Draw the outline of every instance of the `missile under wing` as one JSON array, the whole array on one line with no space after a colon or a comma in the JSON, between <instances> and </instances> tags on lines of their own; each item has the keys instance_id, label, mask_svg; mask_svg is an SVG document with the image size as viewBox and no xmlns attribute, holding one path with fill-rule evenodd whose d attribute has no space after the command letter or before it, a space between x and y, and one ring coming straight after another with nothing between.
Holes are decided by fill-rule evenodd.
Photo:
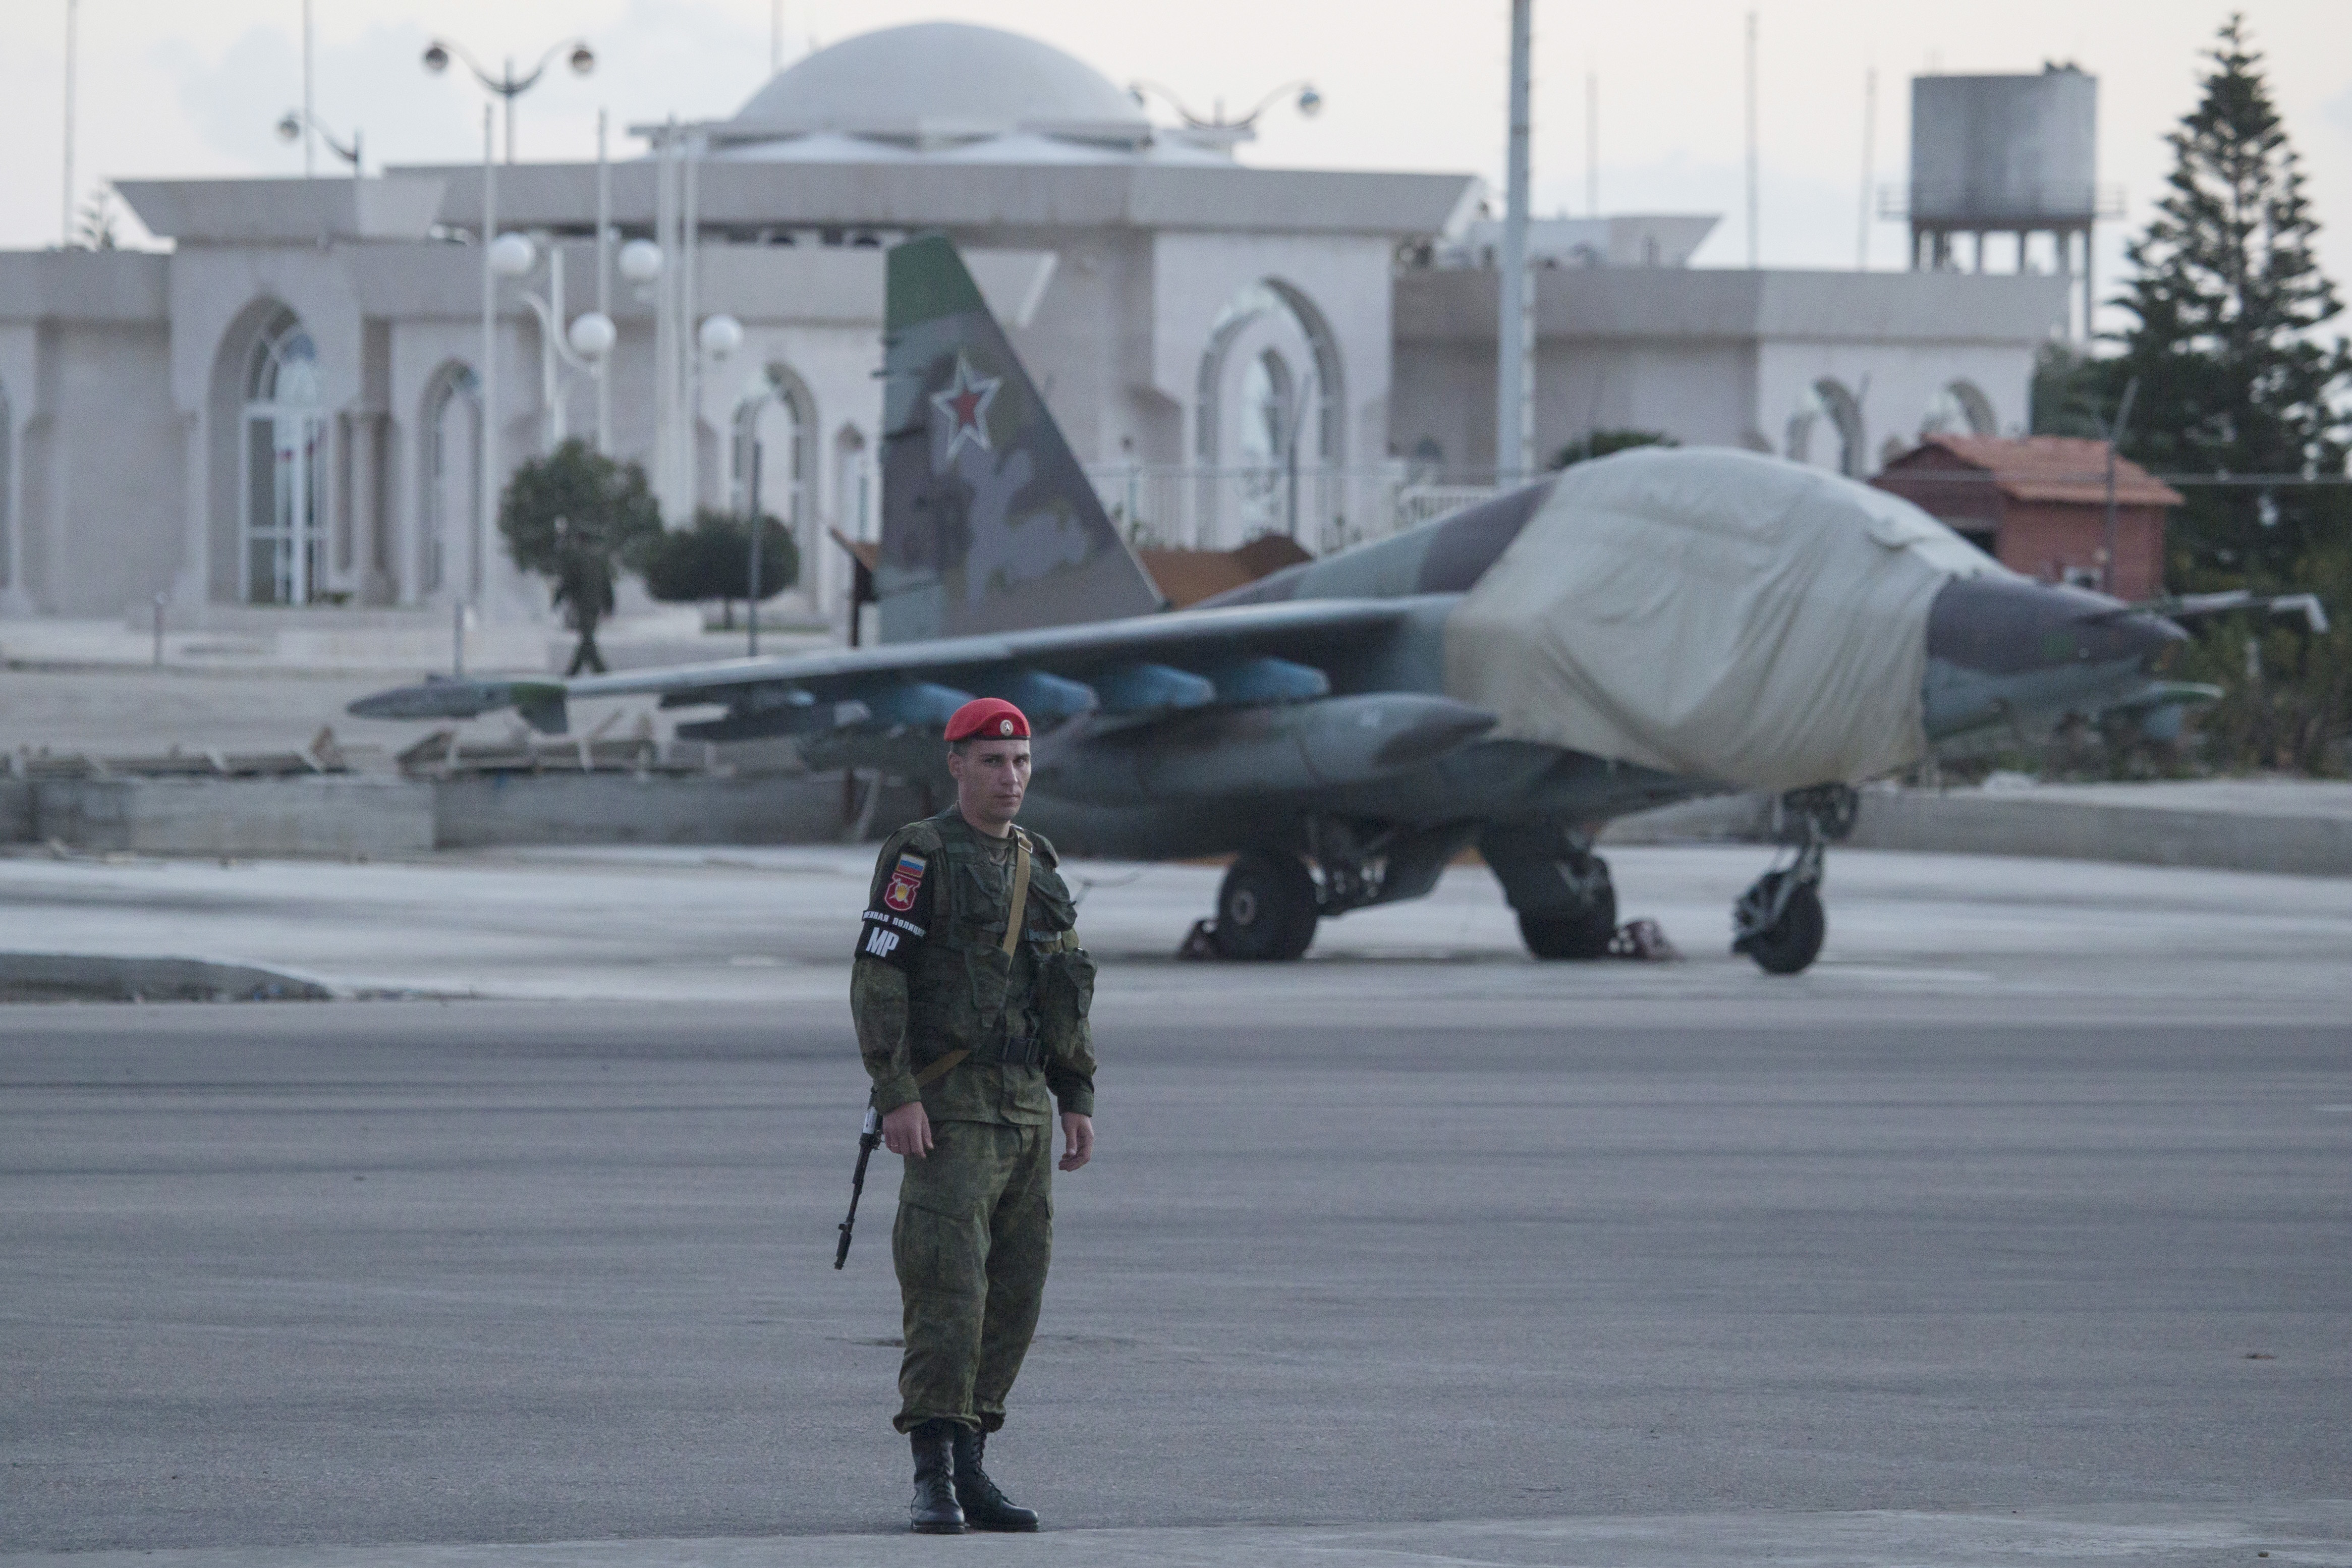
<instances>
[{"instance_id":1,"label":"missile under wing","mask_svg":"<svg viewBox=\"0 0 2352 1568\"><path fill-rule=\"evenodd\" d=\"M1297 566L1183 611L1170 611L1113 524L949 240L929 235L888 256L878 646L582 678L429 683L355 702L360 716L466 716L511 705L540 728L561 731L567 697L656 694L664 707L717 709L678 726L689 740L792 736L812 767L856 767L943 782L943 721L971 696L1002 696L1023 706L1038 730L1028 820L1073 853L1155 858L1235 856L1202 943L1226 958L1299 957L1321 918L1421 895L1465 847L1479 847L1539 957L1599 956L1616 934L1614 890L1591 837L1611 817L1692 795L1744 788L1786 792L1805 836L1795 861L1762 878L1734 911L1739 947L1774 972L1804 968L1822 945L1822 842L1852 810L1851 785L1946 749L2030 739L2060 721L2155 701L2154 660L2180 633L2116 601L2018 579L1905 500L1818 471L1734 451L1640 451L1584 464L1395 537Z\"/></svg>"}]
</instances>

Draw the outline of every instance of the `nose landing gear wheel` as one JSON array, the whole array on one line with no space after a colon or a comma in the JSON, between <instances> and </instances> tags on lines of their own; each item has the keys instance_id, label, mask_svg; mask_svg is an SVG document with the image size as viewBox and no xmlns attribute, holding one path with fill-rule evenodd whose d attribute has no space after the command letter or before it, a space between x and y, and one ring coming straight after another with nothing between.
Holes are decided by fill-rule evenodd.
<instances>
[{"instance_id":1,"label":"nose landing gear wheel","mask_svg":"<svg viewBox=\"0 0 2352 1568\"><path fill-rule=\"evenodd\" d=\"M1304 864L1292 856L1250 853L1236 858L1221 885L1211 940L1219 957L1240 961L1294 960L1301 957L1311 944L1319 915L1316 883Z\"/></svg>"},{"instance_id":2,"label":"nose landing gear wheel","mask_svg":"<svg viewBox=\"0 0 2352 1568\"><path fill-rule=\"evenodd\" d=\"M1826 921L1820 897L1827 842L1845 837L1858 818L1859 796L1845 784L1830 784L1786 793L1780 801L1780 816L1792 820L1796 850L1792 862L1768 871L1738 900L1733 910L1734 952L1747 954L1769 974L1793 974L1807 969L1817 958L1825 938Z\"/></svg>"},{"instance_id":3,"label":"nose landing gear wheel","mask_svg":"<svg viewBox=\"0 0 2352 1568\"><path fill-rule=\"evenodd\" d=\"M1810 966L1818 955L1825 939L1826 917L1815 886L1802 882L1790 889L1776 920L1738 938L1733 951L1746 954L1769 974L1796 974ZM1791 871L1774 871L1759 880L1750 896L1767 909L1780 897L1781 884L1795 874Z\"/></svg>"}]
</instances>

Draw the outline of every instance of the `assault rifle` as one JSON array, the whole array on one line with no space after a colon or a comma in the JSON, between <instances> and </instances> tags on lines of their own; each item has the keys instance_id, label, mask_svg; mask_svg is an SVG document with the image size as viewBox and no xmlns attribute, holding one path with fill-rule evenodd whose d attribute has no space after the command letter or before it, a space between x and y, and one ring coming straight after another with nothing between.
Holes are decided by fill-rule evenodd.
<instances>
[{"instance_id":1,"label":"assault rifle","mask_svg":"<svg viewBox=\"0 0 2352 1568\"><path fill-rule=\"evenodd\" d=\"M880 1112L869 1100L858 1144L858 1152L854 1169L852 1195L847 1215L838 1227L839 1235L834 1266L838 1270L844 1268L850 1247L856 1211L871 1155L882 1140Z\"/></svg>"}]
</instances>

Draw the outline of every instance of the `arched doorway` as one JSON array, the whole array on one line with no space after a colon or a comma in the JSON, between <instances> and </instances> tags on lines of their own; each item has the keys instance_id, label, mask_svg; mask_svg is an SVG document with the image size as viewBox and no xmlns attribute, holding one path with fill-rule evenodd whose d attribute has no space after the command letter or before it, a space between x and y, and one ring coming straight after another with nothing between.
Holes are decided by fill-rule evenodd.
<instances>
[{"instance_id":1,"label":"arched doorway","mask_svg":"<svg viewBox=\"0 0 2352 1568\"><path fill-rule=\"evenodd\" d=\"M240 480L241 598L252 604L304 605L322 595L325 575L323 505L327 442L315 344L297 316L283 311L259 337L251 351L245 375Z\"/></svg>"},{"instance_id":2,"label":"arched doorway","mask_svg":"<svg viewBox=\"0 0 2352 1568\"><path fill-rule=\"evenodd\" d=\"M478 545L481 499L482 411L479 379L470 366L454 362L440 368L428 385L423 404L422 465L416 576L419 595L450 593L470 599L480 586L472 563Z\"/></svg>"}]
</instances>

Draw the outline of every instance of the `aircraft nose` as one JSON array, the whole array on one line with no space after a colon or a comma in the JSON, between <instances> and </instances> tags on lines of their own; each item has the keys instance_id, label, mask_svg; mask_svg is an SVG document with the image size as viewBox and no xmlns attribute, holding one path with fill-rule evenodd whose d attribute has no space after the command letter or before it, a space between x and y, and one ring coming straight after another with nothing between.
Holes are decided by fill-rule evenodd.
<instances>
[{"instance_id":1,"label":"aircraft nose","mask_svg":"<svg viewBox=\"0 0 2352 1568\"><path fill-rule=\"evenodd\" d=\"M1989 676L2012 676L2078 666L2110 667L2126 664L2147 671L2188 635L2169 620L2130 608L2116 599L2084 590L2003 577L1957 578L1940 591L1931 608L1927 636L1928 657L1955 668Z\"/></svg>"}]
</instances>

